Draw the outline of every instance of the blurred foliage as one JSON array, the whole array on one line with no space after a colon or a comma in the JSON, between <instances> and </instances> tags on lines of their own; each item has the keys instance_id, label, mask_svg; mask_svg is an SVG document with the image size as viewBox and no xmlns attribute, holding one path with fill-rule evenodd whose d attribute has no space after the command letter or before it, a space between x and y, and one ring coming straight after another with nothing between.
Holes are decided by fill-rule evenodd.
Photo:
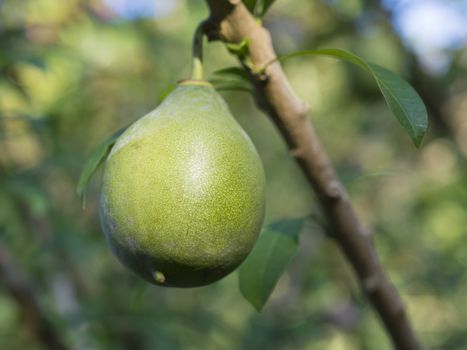
<instances>
[{"instance_id":1,"label":"blurred foliage","mask_svg":"<svg viewBox=\"0 0 467 350\"><path fill-rule=\"evenodd\" d=\"M196 24L208 14L203 1L172 1L172 10L154 18L129 19L117 16L107 5L109 0L2 0L0 8L0 245L7 248L17 266L28 278L49 321L72 349L387 349L391 348L378 320L358 290L348 265L332 242L325 237L319 225L309 221L300 239L300 250L262 312L258 314L240 295L236 273L213 285L191 290L158 288L147 284L120 266L107 247L98 223L99 176L94 178L88 190L85 212L74 190L81 170L91 151L114 132L154 108L170 85L189 74L191 36ZM438 101L430 110L431 129L419 151L392 118L372 80L354 68L325 58L299 58L283 63L293 88L311 106L313 122L349 191L357 211L365 223L375 228L375 241L391 277L402 294L419 335L430 349L467 349L467 244L467 178L466 174L467 132L466 51L452 52L452 64L444 74L433 78L419 69L414 55L400 42L383 10L372 1L319 1L277 0L263 20L271 30L278 53L328 46L349 49L372 61L395 71L427 90L422 96L427 102ZM240 92L223 93L235 115L256 144L265 166L267 177L267 222L303 216L317 211L313 195L271 122L256 109L250 95ZM6 289L0 289L0 349L43 349L47 346L33 337L21 310ZM205 59L208 73L236 63L221 43L207 44Z\"/></svg>"}]
</instances>

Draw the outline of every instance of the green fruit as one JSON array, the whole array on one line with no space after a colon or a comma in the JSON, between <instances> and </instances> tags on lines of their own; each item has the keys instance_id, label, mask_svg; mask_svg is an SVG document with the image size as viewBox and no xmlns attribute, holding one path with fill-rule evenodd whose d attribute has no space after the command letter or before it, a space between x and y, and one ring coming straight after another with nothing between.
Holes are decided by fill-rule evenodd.
<instances>
[{"instance_id":1,"label":"green fruit","mask_svg":"<svg viewBox=\"0 0 467 350\"><path fill-rule=\"evenodd\" d=\"M106 237L113 251L122 263L148 281L162 286L193 287L211 283L223 277L235 269L250 252L261 228L264 215L264 173L259 157L251 141L230 113L225 103L208 82L187 81L180 84L164 101L159 107L134 123L119 137L107 159L104 173L100 207L101 224Z\"/></svg>"}]
</instances>

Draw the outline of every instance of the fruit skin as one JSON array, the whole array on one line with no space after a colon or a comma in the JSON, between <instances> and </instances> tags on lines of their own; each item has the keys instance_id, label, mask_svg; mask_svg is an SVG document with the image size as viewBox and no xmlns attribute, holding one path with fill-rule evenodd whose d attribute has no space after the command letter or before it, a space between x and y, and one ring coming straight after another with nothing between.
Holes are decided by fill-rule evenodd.
<instances>
[{"instance_id":1,"label":"fruit skin","mask_svg":"<svg viewBox=\"0 0 467 350\"><path fill-rule=\"evenodd\" d=\"M177 287L193 287L209 284L227 275L237 267L250 252L261 229L264 216L265 196L264 191L265 183L262 165L253 144L230 113L223 99L207 82L189 81L180 84L164 101L160 106L131 125L117 140L106 161L100 201L101 224L107 240L120 261L149 282L159 285Z\"/></svg>"}]
</instances>

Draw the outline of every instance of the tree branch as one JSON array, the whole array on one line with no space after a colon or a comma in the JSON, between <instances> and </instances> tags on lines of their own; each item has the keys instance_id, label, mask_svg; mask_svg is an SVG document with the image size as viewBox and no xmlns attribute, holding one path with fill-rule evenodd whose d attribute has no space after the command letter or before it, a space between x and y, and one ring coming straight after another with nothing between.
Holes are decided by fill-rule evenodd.
<instances>
[{"instance_id":1,"label":"tree branch","mask_svg":"<svg viewBox=\"0 0 467 350\"><path fill-rule=\"evenodd\" d=\"M67 349L61 337L50 323L37 301L34 293L31 287L27 282L21 271L15 266L9 254L5 248L0 247L0 286L4 286L16 302L25 322L31 333L45 348L53 350L63 350Z\"/></svg>"},{"instance_id":2,"label":"tree branch","mask_svg":"<svg viewBox=\"0 0 467 350\"><path fill-rule=\"evenodd\" d=\"M258 76L249 71L257 96L258 105L269 114L285 139L292 155L297 161L315 192L332 231L333 237L352 265L364 292L381 318L396 349L407 350L417 350L423 348L412 329L407 317L402 301L382 268L368 230L364 228L357 218L344 188L337 177L329 157L324 149L309 120L307 107L293 92L278 61L268 67L265 76ZM276 57L269 32L256 21L240 0L207 0L211 14L207 27L209 39L233 43L237 43L249 38L249 54L254 67L259 68Z\"/></svg>"}]
</instances>

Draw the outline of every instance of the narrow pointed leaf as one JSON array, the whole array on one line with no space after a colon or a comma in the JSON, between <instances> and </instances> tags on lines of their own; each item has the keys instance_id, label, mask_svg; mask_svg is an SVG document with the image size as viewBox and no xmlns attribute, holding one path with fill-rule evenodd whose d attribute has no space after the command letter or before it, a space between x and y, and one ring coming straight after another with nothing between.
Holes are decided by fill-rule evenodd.
<instances>
[{"instance_id":1,"label":"narrow pointed leaf","mask_svg":"<svg viewBox=\"0 0 467 350\"><path fill-rule=\"evenodd\" d=\"M253 90L247 74L242 68L238 67L228 67L214 72L215 77L209 80L214 86L218 91L240 91L247 92L253 95Z\"/></svg>"},{"instance_id":2,"label":"narrow pointed leaf","mask_svg":"<svg viewBox=\"0 0 467 350\"><path fill-rule=\"evenodd\" d=\"M381 92L387 104L401 125L409 135L416 146L419 147L428 126L427 110L421 98L412 86L407 82L394 73L378 65L367 62L358 56L348 51L339 49L320 49L318 50L308 50L295 52L287 55L281 56L267 64L266 66L278 60L282 61L289 58L307 55L324 55L339 58L356 65L370 73L376 81Z\"/></svg>"},{"instance_id":3,"label":"narrow pointed leaf","mask_svg":"<svg viewBox=\"0 0 467 350\"><path fill-rule=\"evenodd\" d=\"M214 86L217 91L237 91L246 92L252 95L254 94L253 90L249 87L240 84L230 83L225 83L220 84L215 84Z\"/></svg>"},{"instance_id":4,"label":"narrow pointed leaf","mask_svg":"<svg viewBox=\"0 0 467 350\"><path fill-rule=\"evenodd\" d=\"M239 272L239 285L242 295L259 311L262 309L290 260L297 253L298 247L298 236L302 229L305 221L304 218L282 220L271 225L264 229L251 253L240 267Z\"/></svg>"},{"instance_id":5,"label":"narrow pointed leaf","mask_svg":"<svg viewBox=\"0 0 467 350\"><path fill-rule=\"evenodd\" d=\"M257 0L243 0L243 1L245 5L252 14L253 12L254 11Z\"/></svg>"},{"instance_id":6,"label":"narrow pointed leaf","mask_svg":"<svg viewBox=\"0 0 467 350\"><path fill-rule=\"evenodd\" d=\"M82 201L83 209L85 205L85 191L88 183L96 170L109 153L117 139L124 131L128 127L124 127L118 131L109 138L103 142L97 147L89 158L84 167L80 175L78 183L76 190L78 195Z\"/></svg>"},{"instance_id":7,"label":"narrow pointed leaf","mask_svg":"<svg viewBox=\"0 0 467 350\"><path fill-rule=\"evenodd\" d=\"M247 74L242 68L238 67L228 67L214 72L214 75L220 78L215 77L209 81L214 84L215 88L219 91L234 90L248 92L253 94L253 90Z\"/></svg>"},{"instance_id":8,"label":"narrow pointed leaf","mask_svg":"<svg viewBox=\"0 0 467 350\"><path fill-rule=\"evenodd\" d=\"M175 84L169 84L160 94L158 97L158 99L159 103L160 103L178 86Z\"/></svg>"},{"instance_id":9,"label":"narrow pointed leaf","mask_svg":"<svg viewBox=\"0 0 467 350\"><path fill-rule=\"evenodd\" d=\"M375 78L384 97L391 110L405 130L406 130L416 146L419 147L428 126L427 110L423 102L417 93L408 82L399 78L396 74L380 66L373 64L369 64L372 73Z\"/></svg>"},{"instance_id":10,"label":"narrow pointed leaf","mask_svg":"<svg viewBox=\"0 0 467 350\"><path fill-rule=\"evenodd\" d=\"M259 18L261 18L265 15L269 8L274 2L276 0L257 0L257 3L254 11L254 15Z\"/></svg>"},{"instance_id":11,"label":"narrow pointed leaf","mask_svg":"<svg viewBox=\"0 0 467 350\"><path fill-rule=\"evenodd\" d=\"M245 70L240 67L232 66L234 67L229 67L218 70L214 72L215 75L229 77L234 77L244 81L249 82L249 78L248 75Z\"/></svg>"},{"instance_id":12,"label":"narrow pointed leaf","mask_svg":"<svg viewBox=\"0 0 467 350\"><path fill-rule=\"evenodd\" d=\"M273 4L275 0L243 0L243 1L246 6L254 16L260 18L264 16L264 15L272 4Z\"/></svg>"}]
</instances>

